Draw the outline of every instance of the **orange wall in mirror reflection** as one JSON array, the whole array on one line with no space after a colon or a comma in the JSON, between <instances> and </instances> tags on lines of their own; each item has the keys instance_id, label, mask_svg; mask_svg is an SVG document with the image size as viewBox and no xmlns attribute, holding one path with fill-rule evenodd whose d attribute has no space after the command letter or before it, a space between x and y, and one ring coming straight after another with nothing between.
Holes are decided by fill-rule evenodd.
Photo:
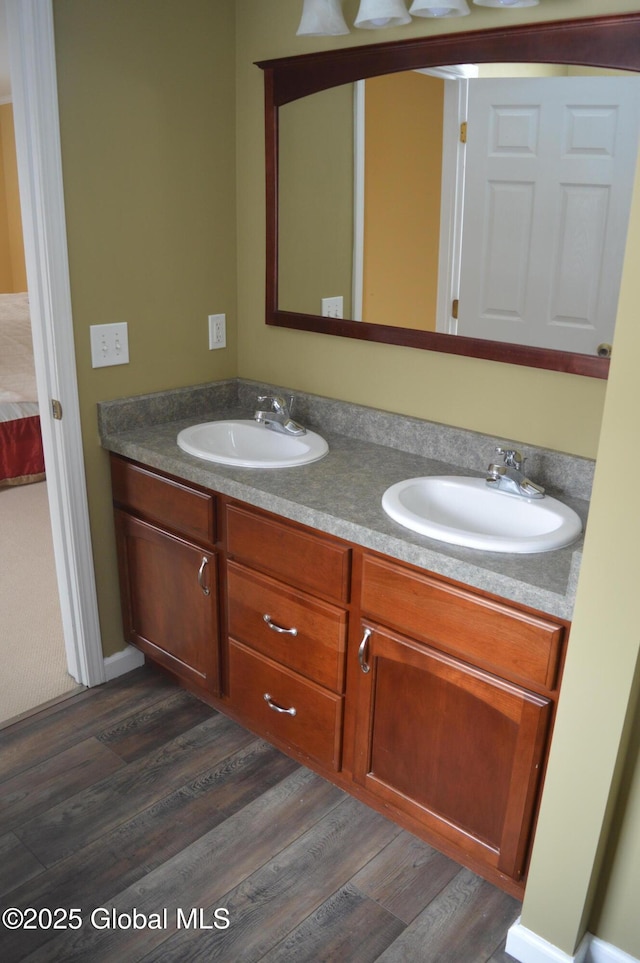
<instances>
[{"instance_id":1,"label":"orange wall in mirror reflection","mask_svg":"<svg viewBox=\"0 0 640 963\"><path fill-rule=\"evenodd\" d=\"M417 72L403 72L366 80L365 108L365 193L363 321L382 324L397 324L422 330L435 330L440 222L444 80Z\"/></svg>"}]
</instances>

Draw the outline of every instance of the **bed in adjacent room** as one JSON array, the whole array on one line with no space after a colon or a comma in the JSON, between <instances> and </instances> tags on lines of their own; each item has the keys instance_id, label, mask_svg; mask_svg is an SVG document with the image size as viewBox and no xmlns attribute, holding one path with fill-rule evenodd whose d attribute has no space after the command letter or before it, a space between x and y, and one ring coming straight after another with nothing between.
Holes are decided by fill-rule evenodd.
<instances>
[{"instance_id":1,"label":"bed in adjacent room","mask_svg":"<svg viewBox=\"0 0 640 963\"><path fill-rule=\"evenodd\" d=\"M28 294L0 294L0 487L23 484L43 480L45 476L44 462L35 376Z\"/></svg>"}]
</instances>

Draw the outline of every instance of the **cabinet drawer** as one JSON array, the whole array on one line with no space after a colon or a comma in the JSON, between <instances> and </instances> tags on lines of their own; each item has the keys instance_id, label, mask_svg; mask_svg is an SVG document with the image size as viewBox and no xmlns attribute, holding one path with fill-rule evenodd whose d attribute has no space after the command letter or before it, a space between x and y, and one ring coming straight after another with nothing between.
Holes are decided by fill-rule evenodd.
<instances>
[{"instance_id":1,"label":"cabinet drawer","mask_svg":"<svg viewBox=\"0 0 640 963\"><path fill-rule=\"evenodd\" d=\"M231 642L229 647L230 669L230 697L233 704L241 713L246 725L267 738L273 737L278 743L294 747L323 765L338 771L340 767L342 710L342 698L250 651L238 643Z\"/></svg>"},{"instance_id":2,"label":"cabinet drawer","mask_svg":"<svg viewBox=\"0 0 640 963\"><path fill-rule=\"evenodd\" d=\"M418 639L432 643L482 667L517 680L553 689L557 681L561 647L565 630L564 626L447 584L429 576L378 558L365 556L363 564L362 610L367 616L403 631Z\"/></svg>"},{"instance_id":3,"label":"cabinet drawer","mask_svg":"<svg viewBox=\"0 0 640 963\"><path fill-rule=\"evenodd\" d=\"M228 567L228 591L229 633L232 637L321 685L338 692L342 692L346 643L347 614L344 610L288 588L282 584L231 562Z\"/></svg>"},{"instance_id":4,"label":"cabinet drawer","mask_svg":"<svg viewBox=\"0 0 640 963\"><path fill-rule=\"evenodd\" d=\"M212 493L203 492L157 474L152 471L112 456L111 461L112 489L114 501L174 531L211 543L215 542L215 499Z\"/></svg>"},{"instance_id":5,"label":"cabinet drawer","mask_svg":"<svg viewBox=\"0 0 640 963\"><path fill-rule=\"evenodd\" d=\"M227 512L227 543L229 556L234 558L297 587L343 602L348 601L351 551L349 547L329 538L254 512L235 505L229 505Z\"/></svg>"}]
</instances>

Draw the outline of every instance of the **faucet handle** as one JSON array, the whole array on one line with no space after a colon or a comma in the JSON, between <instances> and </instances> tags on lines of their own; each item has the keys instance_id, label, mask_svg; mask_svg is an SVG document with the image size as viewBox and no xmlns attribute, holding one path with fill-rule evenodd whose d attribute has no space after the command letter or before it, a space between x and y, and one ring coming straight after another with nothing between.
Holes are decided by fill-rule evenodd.
<instances>
[{"instance_id":1,"label":"faucet handle","mask_svg":"<svg viewBox=\"0 0 640 963\"><path fill-rule=\"evenodd\" d=\"M287 414L291 409L293 401L293 396L291 396L288 403L281 395L260 395L257 400L259 404L269 403L270 408L277 413L283 413Z\"/></svg>"},{"instance_id":2,"label":"faucet handle","mask_svg":"<svg viewBox=\"0 0 640 963\"><path fill-rule=\"evenodd\" d=\"M522 456L521 452L515 449L504 448L498 445L495 449L496 453L504 455L504 463L507 467L523 470L524 464L527 459Z\"/></svg>"}]
</instances>

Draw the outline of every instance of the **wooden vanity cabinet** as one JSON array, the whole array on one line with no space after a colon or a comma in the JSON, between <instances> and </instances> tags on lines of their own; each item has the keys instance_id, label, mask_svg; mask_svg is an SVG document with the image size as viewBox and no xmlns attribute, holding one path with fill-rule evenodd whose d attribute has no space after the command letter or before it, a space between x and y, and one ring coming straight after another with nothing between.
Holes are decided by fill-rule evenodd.
<instances>
[{"instance_id":1,"label":"wooden vanity cabinet","mask_svg":"<svg viewBox=\"0 0 640 963\"><path fill-rule=\"evenodd\" d=\"M341 766L342 738L351 548L342 542L238 504L228 504L226 514L229 687L229 701L236 715L249 726L285 748L290 747L329 770L339 771Z\"/></svg>"},{"instance_id":2,"label":"wooden vanity cabinet","mask_svg":"<svg viewBox=\"0 0 640 963\"><path fill-rule=\"evenodd\" d=\"M522 893L558 691L568 623L519 607L245 504L112 455L112 477L124 625L127 640L240 722L513 894Z\"/></svg>"},{"instance_id":3,"label":"wooden vanity cabinet","mask_svg":"<svg viewBox=\"0 0 640 963\"><path fill-rule=\"evenodd\" d=\"M213 495L112 456L112 486L115 509L115 522L124 631L126 639L155 661L186 681L214 695L220 693L218 606L218 568L215 547L215 499Z\"/></svg>"},{"instance_id":4,"label":"wooden vanity cabinet","mask_svg":"<svg viewBox=\"0 0 640 963\"><path fill-rule=\"evenodd\" d=\"M516 881L524 877L553 712L564 626L487 598L386 559L364 555L362 581L362 634L358 654L358 694L354 780L385 801L406 813L441 840L445 849L452 845L469 860Z\"/></svg>"}]
</instances>

